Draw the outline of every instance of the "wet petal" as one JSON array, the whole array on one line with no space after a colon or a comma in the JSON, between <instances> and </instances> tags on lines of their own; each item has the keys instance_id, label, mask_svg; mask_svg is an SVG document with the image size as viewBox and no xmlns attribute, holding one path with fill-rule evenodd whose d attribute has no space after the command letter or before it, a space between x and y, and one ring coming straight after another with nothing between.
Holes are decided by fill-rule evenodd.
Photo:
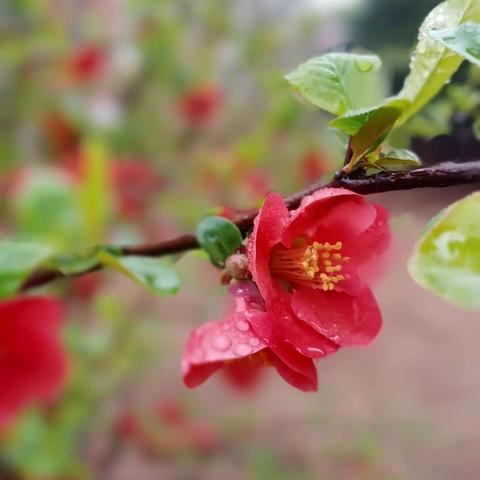
<instances>
[{"instance_id":1,"label":"wet petal","mask_svg":"<svg viewBox=\"0 0 480 480\"><path fill-rule=\"evenodd\" d=\"M312 359L306 357L298 357L297 353L290 347L290 352L288 346L284 346L283 357L297 357L294 361L286 362L272 352L268 350L268 358L270 362L276 369L279 374L291 385L303 391L316 391L318 387L317 374L315 366ZM296 365L295 369L291 367L292 362Z\"/></svg>"},{"instance_id":2,"label":"wet petal","mask_svg":"<svg viewBox=\"0 0 480 480\"><path fill-rule=\"evenodd\" d=\"M338 346L330 340L297 318L291 308L289 303L291 300L291 294L285 292L283 297L277 297L275 303L269 307L269 311L262 316L258 314L249 319L253 329L262 341L281 358L288 363L289 359L283 356L283 346L287 343L291 345L300 355L315 359L324 357L337 351ZM294 370L296 365L290 365Z\"/></svg>"},{"instance_id":3,"label":"wet petal","mask_svg":"<svg viewBox=\"0 0 480 480\"><path fill-rule=\"evenodd\" d=\"M237 361L263 350L266 346L257 336L244 316L245 315L234 313L225 320L221 321L210 322L199 327L193 331L187 343L182 360L182 370L185 384L191 388L198 385L204 381L223 365L226 361Z\"/></svg>"},{"instance_id":4,"label":"wet petal","mask_svg":"<svg viewBox=\"0 0 480 480\"><path fill-rule=\"evenodd\" d=\"M281 237L284 225L288 217L288 211L281 196L277 193L271 193L266 198L264 204L255 220L254 229L248 244L249 268L252 274L254 280L264 298L268 298L271 290L272 280L269 269L269 264L272 247L280 242Z\"/></svg>"},{"instance_id":5,"label":"wet petal","mask_svg":"<svg viewBox=\"0 0 480 480\"><path fill-rule=\"evenodd\" d=\"M291 212L290 217L287 222L282 236L282 241L288 248L296 238L303 237L312 238L318 228L320 222L322 222L326 214L337 205L347 202L357 202L362 201L363 197L350 191L339 188L323 188L308 196L304 197L299 207L295 210Z\"/></svg>"},{"instance_id":6,"label":"wet petal","mask_svg":"<svg viewBox=\"0 0 480 480\"><path fill-rule=\"evenodd\" d=\"M328 292L323 292L306 287L299 288L294 292L292 300L292 308L297 316L315 330L337 344L343 346L357 346L369 344L377 335L381 329L382 321L381 313L370 289L359 283L354 296L343 292L334 291Z\"/></svg>"}]
</instances>

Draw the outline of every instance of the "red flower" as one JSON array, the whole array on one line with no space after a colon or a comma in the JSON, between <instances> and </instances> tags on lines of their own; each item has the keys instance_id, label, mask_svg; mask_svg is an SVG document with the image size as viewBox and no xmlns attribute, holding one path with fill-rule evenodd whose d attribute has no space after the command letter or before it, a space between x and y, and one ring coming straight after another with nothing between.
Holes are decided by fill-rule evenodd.
<instances>
[{"instance_id":1,"label":"red flower","mask_svg":"<svg viewBox=\"0 0 480 480\"><path fill-rule=\"evenodd\" d=\"M341 346L366 345L374 339L380 330L382 321L380 312L374 297L366 282L371 269L388 247L390 240L387 211L382 207L370 203L362 196L344 189L322 189L303 199L299 208L289 213L280 195L274 193L269 195L255 222L254 230L249 242L249 268L261 294L271 318L275 319L274 325L255 320L252 326L263 342L269 345L276 341L278 334L298 352L308 357L316 358L327 354L326 345L330 352Z\"/></svg>"},{"instance_id":2,"label":"red flower","mask_svg":"<svg viewBox=\"0 0 480 480\"><path fill-rule=\"evenodd\" d=\"M329 168L329 164L328 159L322 152L315 150L311 150L306 153L300 160L300 167L302 178L305 182L312 182L317 181L327 172Z\"/></svg>"},{"instance_id":3,"label":"red flower","mask_svg":"<svg viewBox=\"0 0 480 480\"><path fill-rule=\"evenodd\" d=\"M231 292L235 297L234 307L225 320L206 323L193 331L187 343L182 361L182 369L185 384L191 388L198 386L219 369L237 364L238 368L250 369L256 365L265 366L274 366L285 380L301 390L315 390L317 386L316 372L312 359L301 354L280 336L276 337L272 343L268 344L262 340L255 327L259 325L274 327L276 320L267 313L262 299L255 285L250 280L232 285ZM322 339L322 346L327 352L336 350L336 345L319 335ZM264 334L264 328L259 328L260 333Z\"/></svg>"},{"instance_id":4,"label":"red flower","mask_svg":"<svg viewBox=\"0 0 480 480\"><path fill-rule=\"evenodd\" d=\"M200 126L210 121L218 110L222 103L222 94L220 90L214 87L209 86L205 87L200 87L185 93L179 102L179 110L187 121L197 126Z\"/></svg>"},{"instance_id":5,"label":"red flower","mask_svg":"<svg viewBox=\"0 0 480 480\"><path fill-rule=\"evenodd\" d=\"M142 159L137 160L128 158L114 158L111 163L110 170L114 191L115 203L121 215L126 218L134 218L142 215L145 211L151 198L155 195L162 186L162 179L152 167ZM84 176L85 158L82 154L76 154L67 158L65 164L65 168L74 182L81 182Z\"/></svg>"},{"instance_id":6,"label":"red flower","mask_svg":"<svg viewBox=\"0 0 480 480\"><path fill-rule=\"evenodd\" d=\"M106 59L105 54L101 48L95 45L84 45L75 52L70 61L70 71L73 78L79 81L89 81L101 73L106 64Z\"/></svg>"},{"instance_id":7,"label":"red flower","mask_svg":"<svg viewBox=\"0 0 480 480\"><path fill-rule=\"evenodd\" d=\"M161 186L161 180L151 166L142 160L117 159L112 166L112 173L117 201L121 214L126 217L132 218L140 215L145 211L149 201Z\"/></svg>"},{"instance_id":8,"label":"red flower","mask_svg":"<svg viewBox=\"0 0 480 480\"><path fill-rule=\"evenodd\" d=\"M0 391L0 424L4 425L13 419L22 407L36 401L49 401L58 391L64 378L66 370L66 360L60 343L59 332L62 314L62 307L57 301L48 298L34 297L29 297L0 302L0 383L3 387Z\"/></svg>"},{"instance_id":9,"label":"red flower","mask_svg":"<svg viewBox=\"0 0 480 480\"><path fill-rule=\"evenodd\" d=\"M63 156L71 154L77 150L79 145L79 135L70 121L60 113L55 111L51 111L45 116L42 126L47 138L53 149L59 156Z\"/></svg>"},{"instance_id":10,"label":"red flower","mask_svg":"<svg viewBox=\"0 0 480 480\"><path fill-rule=\"evenodd\" d=\"M317 386L316 370L312 360L330 355L343 346L366 345L374 339L381 327L382 318L374 297L366 282L375 264L388 247L390 240L387 211L382 207L368 203L364 197L343 189L322 189L303 199L298 209L289 213L280 195L275 193L268 195L255 221L254 230L248 245L249 267L254 281L238 282L231 290L236 297L235 307L225 320L206 324L196 329L188 341L182 364L184 380L188 387L196 387L223 366L247 369L254 365L273 365L289 383L302 390L315 390Z\"/></svg>"},{"instance_id":11,"label":"red flower","mask_svg":"<svg viewBox=\"0 0 480 480\"><path fill-rule=\"evenodd\" d=\"M96 272L88 274L79 276L72 279L73 292L76 297L81 301L86 302L92 299L96 294L98 290L101 285L101 276Z\"/></svg>"}]
</instances>

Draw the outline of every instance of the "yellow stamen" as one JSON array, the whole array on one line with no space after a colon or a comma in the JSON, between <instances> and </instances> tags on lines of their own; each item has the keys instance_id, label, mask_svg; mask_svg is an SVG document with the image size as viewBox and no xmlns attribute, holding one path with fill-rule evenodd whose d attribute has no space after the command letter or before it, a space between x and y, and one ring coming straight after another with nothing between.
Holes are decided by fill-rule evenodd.
<instances>
[{"instance_id":1,"label":"yellow stamen","mask_svg":"<svg viewBox=\"0 0 480 480\"><path fill-rule=\"evenodd\" d=\"M271 273L275 276L293 284L300 284L323 290L325 292L334 290L336 285L346 279L345 275L337 273L342 271L342 263L347 263L351 258L342 256L341 252L342 246L342 242L336 242L335 244L315 242L307 246L305 241L298 240L294 242L294 247L289 249L278 247L273 251L270 263L270 267ZM329 253L334 250L336 253Z\"/></svg>"}]
</instances>

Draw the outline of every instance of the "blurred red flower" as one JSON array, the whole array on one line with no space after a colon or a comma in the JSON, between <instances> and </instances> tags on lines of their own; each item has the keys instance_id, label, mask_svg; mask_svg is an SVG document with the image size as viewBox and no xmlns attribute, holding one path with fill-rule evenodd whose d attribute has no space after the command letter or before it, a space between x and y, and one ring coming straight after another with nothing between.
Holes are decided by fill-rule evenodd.
<instances>
[{"instance_id":1,"label":"blurred red flower","mask_svg":"<svg viewBox=\"0 0 480 480\"><path fill-rule=\"evenodd\" d=\"M149 201L162 185L162 181L150 165L140 160L116 159L112 166L112 174L116 197L118 206L123 216L131 218L142 214L145 210Z\"/></svg>"},{"instance_id":2,"label":"blurred red flower","mask_svg":"<svg viewBox=\"0 0 480 480\"><path fill-rule=\"evenodd\" d=\"M71 154L77 150L79 146L79 135L73 125L65 116L60 113L55 111L51 111L46 114L42 126L45 133L46 137L55 153L60 157Z\"/></svg>"},{"instance_id":3,"label":"blurred red flower","mask_svg":"<svg viewBox=\"0 0 480 480\"><path fill-rule=\"evenodd\" d=\"M86 302L93 299L96 294L102 283L100 274L97 272L79 276L72 279L73 292L76 297L81 301Z\"/></svg>"},{"instance_id":4,"label":"blurred red flower","mask_svg":"<svg viewBox=\"0 0 480 480\"><path fill-rule=\"evenodd\" d=\"M106 65L106 57L104 52L98 45L84 45L74 52L69 63L69 69L73 79L82 82L91 80L95 77L100 74Z\"/></svg>"},{"instance_id":5,"label":"blurred red flower","mask_svg":"<svg viewBox=\"0 0 480 480\"><path fill-rule=\"evenodd\" d=\"M326 188L304 198L296 210L289 212L279 194L273 193L268 196L255 222L254 230L248 245L249 268L263 298L269 315L276 322L268 323L254 316L250 321L254 330L263 342L269 345L275 344L279 337L293 347L296 352L311 358L323 357L341 346L367 345L375 338L381 328L382 318L374 296L367 284L372 270L389 245L391 236L388 221L388 213L383 207L370 203L362 196L344 189Z\"/></svg>"},{"instance_id":6,"label":"blurred red flower","mask_svg":"<svg viewBox=\"0 0 480 480\"><path fill-rule=\"evenodd\" d=\"M329 162L327 157L321 152L317 150L310 150L305 153L300 160L300 169L302 180L308 183L318 181L322 176L326 174L329 169Z\"/></svg>"},{"instance_id":7,"label":"blurred red flower","mask_svg":"<svg viewBox=\"0 0 480 480\"><path fill-rule=\"evenodd\" d=\"M21 408L33 402L44 402L50 400L55 396L62 384L66 371L66 358L60 343L60 326L62 318L62 306L54 299L39 297L27 297L0 302L0 320L1 324L0 333L0 382L3 386L0 392L0 424L5 425L12 421Z\"/></svg>"},{"instance_id":8,"label":"blurred red flower","mask_svg":"<svg viewBox=\"0 0 480 480\"><path fill-rule=\"evenodd\" d=\"M118 419L116 423L114 428L115 432L119 435L122 440L127 440L132 441L138 443L142 447L148 446L148 440L142 426L138 420L135 415L129 412L124 412Z\"/></svg>"},{"instance_id":9,"label":"blurred red flower","mask_svg":"<svg viewBox=\"0 0 480 480\"><path fill-rule=\"evenodd\" d=\"M182 360L182 371L185 384L191 388L198 386L218 370L234 363L238 364L238 368L244 368L250 371L253 363L261 366L274 366L282 377L288 382L299 389L307 391L316 389L317 383L315 367L311 359L298 352L288 343L281 338L277 338L271 343L264 342L256 332L254 325L275 325L276 320L267 313L262 299L255 285L250 280L234 284L230 289L235 298L234 307L225 320L211 322L201 326L193 331L187 343ZM336 345L323 337L326 349L336 350Z\"/></svg>"},{"instance_id":10,"label":"blurred red flower","mask_svg":"<svg viewBox=\"0 0 480 480\"><path fill-rule=\"evenodd\" d=\"M197 87L183 94L183 95L179 100L178 107L185 120L195 126L201 126L213 119L214 116L223 103L223 97L222 93L218 88L211 86L204 87Z\"/></svg>"},{"instance_id":11,"label":"blurred red flower","mask_svg":"<svg viewBox=\"0 0 480 480\"><path fill-rule=\"evenodd\" d=\"M270 191L271 191L269 178L265 173L258 171L252 170L245 175L244 181L247 188L251 195L256 196L262 198Z\"/></svg>"},{"instance_id":12,"label":"blurred red flower","mask_svg":"<svg viewBox=\"0 0 480 480\"><path fill-rule=\"evenodd\" d=\"M151 198L163 184L162 180L155 170L151 166L142 159L118 158L113 158L110 167L110 173L112 180L116 205L121 215L128 218L134 218L143 214ZM84 174L84 165L85 158L80 154L76 154L69 157L66 162L66 168L74 182L81 180Z\"/></svg>"},{"instance_id":13,"label":"blurred red flower","mask_svg":"<svg viewBox=\"0 0 480 480\"><path fill-rule=\"evenodd\" d=\"M159 403L156 410L159 418L162 422L171 426L178 426L183 425L187 423L187 416L184 407L178 401L174 400L166 400Z\"/></svg>"}]
</instances>

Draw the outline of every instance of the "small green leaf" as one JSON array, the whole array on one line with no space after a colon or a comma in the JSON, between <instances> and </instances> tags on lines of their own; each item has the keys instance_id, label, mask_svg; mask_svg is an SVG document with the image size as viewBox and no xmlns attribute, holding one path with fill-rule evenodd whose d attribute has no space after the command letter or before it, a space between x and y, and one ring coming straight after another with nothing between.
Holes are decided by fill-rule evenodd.
<instances>
[{"instance_id":1,"label":"small green leaf","mask_svg":"<svg viewBox=\"0 0 480 480\"><path fill-rule=\"evenodd\" d=\"M445 300L465 309L480 309L480 191L466 197L442 211L419 242L409 261L409 272L413 279L423 287L435 293Z\"/></svg>"},{"instance_id":2,"label":"small green leaf","mask_svg":"<svg viewBox=\"0 0 480 480\"><path fill-rule=\"evenodd\" d=\"M81 252L69 252L56 255L49 260L49 266L56 268L66 275L70 275L82 272L94 266L98 261L98 255L99 249L97 247Z\"/></svg>"},{"instance_id":3,"label":"small green leaf","mask_svg":"<svg viewBox=\"0 0 480 480\"><path fill-rule=\"evenodd\" d=\"M440 30L431 30L427 31L428 35L433 39L439 42L444 46L462 56L469 61L480 66L480 23L470 21L451 28Z\"/></svg>"},{"instance_id":4,"label":"small green leaf","mask_svg":"<svg viewBox=\"0 0 480 480\"><path fill-rule=\"evenodd\" d=\"M431 38L430 34L432 30L443 30L455 27L464 22L471 20L480 22L480 2L476 0L447 0L434 8L426 18L419 31L418 43L410 63L410 72L399 95L400 98L405 98L413 103L403 114L399 122L402 123L423 107L429 100L437 94L459 67L463 60L462 56L458 55Z\"/></svg>"},{"instance_id":5,"label":"small green leaf","mask_svg":"<svg viewBox=\"0 0 480 480\"><path fill-rule=\"evenodd\" d=\"M45 245L33 243L8 241L0 241L0 298L5 298L12 295L17 292L28 275L38 267L51 255L52 249Z\"/></svg>"},{"instance_id":6,"label":"small green leaf","mask_svg":"<svg viewBox=\"0 0 480 480\"><path fill-rule=\"evenodd\" d=\"M354 170L357 164L365 157L379 147L393 127L395 123L403 111L399 108L394 106L387 106L376 110L373 114L354 136L351 139L352 158L348 165L345 166L345 171L350 172Z\"/></svg>"},{"instance_id":7,"label":"small green leaf","mask_svg":"<svg viewBox=\"0 0 480 480\"><path fill-rule=\"evenodd\" d=\"M480 117L479 117L475 119L473 124L472 126L473 132L477 140L480 140Z\"/></svg>"},{"instance_id":8,"label":"small green leaf","mask_svg":"<svg viewBox=\"0 0 480 480\"><path fill-rule=\"evenodd\" d=\"M366 122L380 109L386 107L396 107L403 111L405 109L410 105L410 102L404 99L399 99L394 97L385 100L382 104L370 108L350 111L341 116L336 118L329 123L329 126L339 129L349 135L355 135Z\"/></svg>"},{"instance_id":9,"label":"small green leaf","mask_svg":"<svg viewBox=\"0 0 480 480\"><path fill-rule=\"evenodd\" d=\"M310 103L335 115L343 115L346 111L368 107L380 101L383 90L379 73L381 61L377 56L351 53L329 53L324 55L310 59L285 76L286 80Z\"/></svg>"},{"instance_id":10,"label":"small green leaf","mask_svg":"<svg viewBox=\"0 0 480 480\"><path fill-rule=\"evenodd\" d=\"M237 226L227 219L219 216L206 216L198 225L196 231L196 237L202 249L207 252L213 264L219 267L223 266L224 260L241 246L242 240L241 233Z\"/></svg>"},{"instance_id":11,"label":"small green leaf","mask_svg":"<svg viewBox=\"0 0 480 480\"><path fill-rule=\"evenodd\" d=\"M104 265L115 269L123 273L131 279L147 288L152 292L161 296L174 295L178 290L180 285L180 281L176 273L171 266L169 259L160 259L148 257L132 256L117 256L106 251L101 251L98 255L98 260Z\"/></svg>"},{"instance_id":12,"label":"small green leaf","mask_svg":"<svg viewBox=\"0 0 480 480\"><path fill-rule=\"evenodd\" d=\"M418 156L414 152L404 149L396 149L391 151L384 156L377 159L374 163L374 165L379 167L383 170L390 171L404 171L411 170L417 168L421 166L421 162Z\"/></svg>"}]
</instances>

